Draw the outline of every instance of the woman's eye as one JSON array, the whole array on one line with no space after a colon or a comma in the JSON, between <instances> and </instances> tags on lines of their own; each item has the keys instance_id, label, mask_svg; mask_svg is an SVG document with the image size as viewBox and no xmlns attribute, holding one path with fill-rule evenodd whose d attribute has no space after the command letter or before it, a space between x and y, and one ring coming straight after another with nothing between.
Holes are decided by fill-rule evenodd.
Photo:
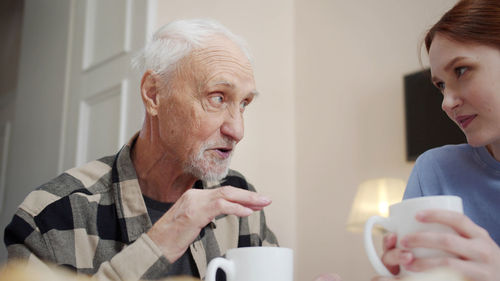
<instances>
[{"instance_id":1,"label":"woman's eye","mask_svg":"<svg viewBox=\"0 0 500 281\"><path fill-rule=\"evenodd\" d=\"M459 78L466 72L468 68L466 67L458 67L454 69L455 73L457 77L458 78Z\"/></svg>"},{"instance_id":2,"label":"woman's eye","mask_svg":"<svg viewBox=\"0 0 500 281\"><path fill-rule=\"evenodd\" d=\"M445 88L445 83L443 82L436 82L435 85L440 91L443 91Z\"/></svg>"}]
</instances>

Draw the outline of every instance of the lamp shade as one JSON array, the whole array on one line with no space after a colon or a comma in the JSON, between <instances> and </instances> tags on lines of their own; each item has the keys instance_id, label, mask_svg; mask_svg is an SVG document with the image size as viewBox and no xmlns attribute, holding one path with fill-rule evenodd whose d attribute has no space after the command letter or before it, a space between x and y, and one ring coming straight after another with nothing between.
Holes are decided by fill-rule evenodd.
<instances>
[{"instance_id":1,"label":"lamp shade","mask_svg":"<svg viewBox=\"0 0 500 281\"><path fill-rule=\"evenodd\" d=\"M362 182L359 186L353 203L351 209L347 223L347 230L354 232L362 232L366 221L372 216L377 215L387 217L389 206L402 200L406 182L402 180L393 178L378 178Z\"/></svg>"}]
</instances>

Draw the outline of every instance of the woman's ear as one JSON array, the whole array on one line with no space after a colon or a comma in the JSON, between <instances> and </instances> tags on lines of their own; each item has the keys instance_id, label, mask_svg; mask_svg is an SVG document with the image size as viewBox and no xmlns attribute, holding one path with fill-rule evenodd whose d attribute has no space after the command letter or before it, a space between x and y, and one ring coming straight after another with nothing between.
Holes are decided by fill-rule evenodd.
<instances>
[{"instance_id":1,"label":"woman's ear","mask_svg":"<svg viewBox=\"0 0 500 281\"><path fill-rule=\"evenodd\" d=\"M141 96L147 113L152 116L156 116L158 114L159 98L159 94L160 88L157 81L157 77L151 70L147 70L144 74L141 81Z\"/></svg>"}]
</instances>

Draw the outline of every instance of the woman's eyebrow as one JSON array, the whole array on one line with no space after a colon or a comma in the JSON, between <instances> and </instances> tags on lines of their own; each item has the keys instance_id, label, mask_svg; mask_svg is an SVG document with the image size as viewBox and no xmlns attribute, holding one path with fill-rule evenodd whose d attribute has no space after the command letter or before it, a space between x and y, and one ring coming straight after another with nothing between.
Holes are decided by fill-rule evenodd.
<instances>
[{"instance_id":1,"label":"woman's eyebrow","mask_svg":"<svg viewBox=\"0 0 500 281\"><path fill-rule=\"evenodd\" d=\"M466 59L466 57L460 56L458 57L456 57L449 62L445 67L444 69L445 71L449 71L452 66L459 61L464 60L462 59Z\"/></svg>"}]
</instances>

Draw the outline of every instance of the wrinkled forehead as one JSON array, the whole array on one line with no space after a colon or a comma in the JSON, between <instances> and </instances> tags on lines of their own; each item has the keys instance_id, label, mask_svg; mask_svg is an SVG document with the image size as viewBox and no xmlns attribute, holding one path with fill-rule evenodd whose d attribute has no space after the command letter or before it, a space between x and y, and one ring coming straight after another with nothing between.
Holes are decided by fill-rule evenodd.
<instances>
[{"instance_id":1,"label":"wrinkled forehead","mask_svg":"<svg viewBox=\"0 0 500 281\"><path fill-rule=\"evenodd\" d=\"M214 36L207 40L204 47L194 50L190 55L191 62L196 66L204 68L211 68L215 67L240 72L247 75L253 76L253 69L250 61L245 54L237 44L224 36Z\"/></svg>"}]
</instances>

